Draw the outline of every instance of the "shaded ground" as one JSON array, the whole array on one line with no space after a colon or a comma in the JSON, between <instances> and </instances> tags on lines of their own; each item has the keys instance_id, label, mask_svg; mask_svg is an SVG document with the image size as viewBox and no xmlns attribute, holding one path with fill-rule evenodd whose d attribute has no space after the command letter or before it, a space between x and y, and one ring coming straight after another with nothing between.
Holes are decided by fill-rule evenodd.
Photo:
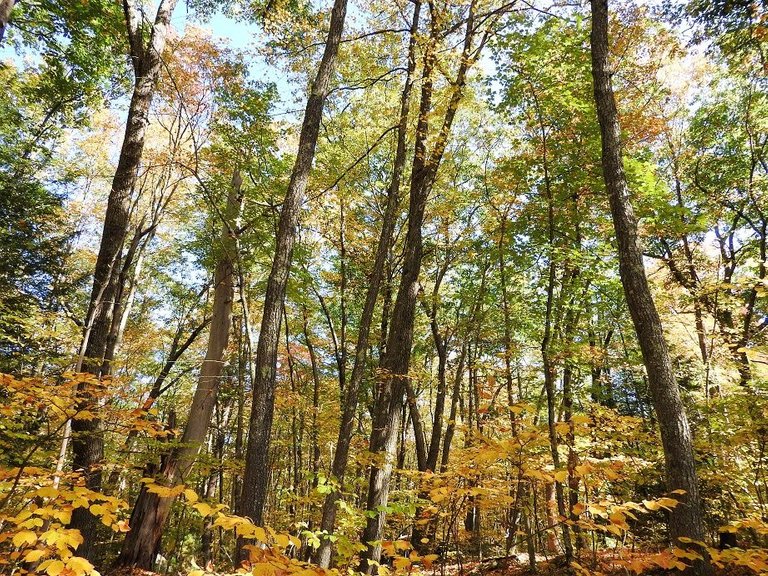
<instances>
[{"instance_id":1,"label":"shaded ground","mask_svg":"<svg viewBox=\"0 0 768 576\"><path fill-rule=\"evenodd\" d=\"M547 560L542 558L537 559L536 572L531 572L526 556L512 557L505 558L493 558L480 562L467 562L460 566L454 565L437 568L435 576L533 576L568 576L581 574L576 570L567 568L562 557ZM637 574L626 565L634 560L642 562L651 555L647 552L624 552L620 555L610 552L599 553L597 558L583 558L578 562L592 576L629 576ZM729 566L724 568L715 569L714 576L756 576L756 572L746 567ZM641 576L683 575L680 571L654 567L641 571Z\"/></svg>"},{"instance_id":2,"label":"shaded ground","mask_svg":"<svg viewBox=\"0 0 768 576\"><path fill-rule=\"evenodd\" d=\"M586 573L566 568L562 556L548 560L542 557L537 558L536 573L532 572L525 556L500 558L491 558L480 562L474 561L457 564L435 565L432 570L424 570L421 574L437 576L534 576L578 576ZM637 574L626 565L634 560L642 562L651 555L647 552L631 552L623 551L620 555L610 552L600 552L596 558L581 558L579 564L592 576L632 576ZM715 570L714 576L756 576L756 572L746 567L729 566ZM157 573L138 569L122 568L108 572L109 576L164 576ZM645 569L639 576L683 575L680 571L656 567ZM186 576L186 573L171 573L171 576Z\"/></svg>"}]
</instances>

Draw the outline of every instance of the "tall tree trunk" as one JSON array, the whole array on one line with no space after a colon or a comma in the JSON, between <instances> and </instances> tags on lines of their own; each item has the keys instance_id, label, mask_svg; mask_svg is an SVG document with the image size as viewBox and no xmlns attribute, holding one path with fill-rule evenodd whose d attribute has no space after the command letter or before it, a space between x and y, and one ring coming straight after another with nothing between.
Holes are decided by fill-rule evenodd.
<instances>
[{"instance_id":1,"label":"tall tree trunk","mask_svg":"<svg viewBox=\"0 0 768 576\"><path fill-rule=\"evenodd\" d=\"M313 488L318 487L321 456L319 440L319 421L318 423L320 400L320 380L319 369L315 349L309 335L309 329L307 312L306 308L303 308L303 332L310 360L313 386L311 447L311 459L313 479Z\"/></svg>"},{"instance_id":2,"label":"tall tree trunk","mask_svg":"<svg viewBox=\"0 0 768 576\"><path fill-rule=\"evenodd\" d=\"M601 133L603 174L609 198L618 247L620 274L628 306L636 331L648 377L650 392L659 423L665 458L666 483L668 491L685 490L684 494L675 496L681 503L670 511L670 531L673 542L684 547L679 538L705 539L699 497L691 432L675 378L660 319L647 282L637 231L637 221L628 197L629 192L621 155L620 125L612 87L608 38L608 0L591 0L592 20L591 42L594 94ZM708 562L697 562L693 569L696 574L706 574L711 572Z\"/></svg>"},{"instance_id":3,"label":"tall tree trunk","mask_svg":"<svg viewBox=\"0 0 768 576\"><path fill-rule=\"evenodd\" d=\"M545 189L547 204L547 220L549 257L544 333L541 345L541 349L547 405L548 433L553 465L556 472L560 467L559 442L556 426L556 377L557 367L552 357L553 329L557 328L554 310L554 301L556 286L556 260L554 201L549 173L547 132L540 111L539 117L543 155L543 165ZM570 529L567 523L562 522L561 530L566 563L570 564L573 554ZM554 489L559 517L567 518L565 497L562 482L555 480ZM565 288L563 279L561 287L560 299L562 299Z\"/></svg>"},{"instance_id":4,"label":"tall tree trunk","mask_svg":"<svg viewBox=\"0 0 768 576\"><path fill-rule=\"evenodd\" d=\"M237 404L235 420L234 458L238 463L243 457L244 420L245 402L246 364L248 356L248 339L244 338L245 324L244 313L236 317L238 321L235 329L238 336L238 353ZM230 500L231 509L237 514L240 500L240 492L242 484L242 476L239 467L233 470ZM241 283L239 290L243 289Z\"/></svg>"},{"instance_id":5,"label":"tall tree trunk","mask_svg":"<svg viewBox=\"0 0 768 576\"><path fill-rule=\"evenodd\" d=\"M161 58L171 17L178 0L162 0L159 5L148 42L146 45L138 30L137 10L130 0L124 0L128 38L134 66L135 79L121 151L108 200L100 246L96 264L82 348L86 360L82 367L85 371L100 377L109 375L111 367L104 360L113 319L114 302L118 291L117 285L120 256L128 230L133 192L143 151L150 110L161 66ZM72 422L73 469L83 475L86 487L96 491L101 491L104 448L102 423L98 415L98 394L84 384L80 384L81 399L77 406L78 411L90 409L97 417L90 419L77 419ZM93 561L96 533L100 522L86 507L80 507L73 511L70 527L79 530L84 540L77 553Z\"/></svg>"},{"instance_id":6,"label":"tall tree trunk","mask_svg":"<svg viewBox=\"0 0 768 576\"><path fill-rule=\"evenodd\" d=\"M467 354L467 346L465 342L461 349L455 374L449 418L443 441L443 447L441 457L440 472L442 473L447 471L450 455L450 451L456 426L456 420L458 416L458 406L461 393L461 384L463 379L465 359Z\"/></svg>"},{"instance_id":7,"label":"tall tree trunk","mask_svg":"<svg viewBox=\"0 0 768 576\"><path fill-rule=\"evenodd\" d=\"M425 46L420 104L410 183L410 201L401 280L395 300L385 353L381 363L382 376L378 383L378 392L369 447L370 451L383 456L383 462L371 467L367 505L367 510L376 512L368 519L361 538L368 548L363 554L361 570L372 574L381 555L380 543L386 516L384 509L388 501L389 485L392 473L392 459L394 455L409 369L415 311L419 286L418 280L422 257L422 228L427 201L446 147L452 124L462 98L467 71L476 58L471 52L474 35L476 31L474 19L476 4L473 0L469 10L460 65L443 121L431 153L427 153L427 139L429 132L429 121L432 111L433 73L436 62L436 43L441 33L437 14L430 13L430 37Z\"/></svg>"},{"instance_id":8,"label":"tall tree trunk","mask_svg":"<svg viewBox=\"0 0 768 576\"><path fill-rule=\"evenodd\" d=\"M446 374L448 357L448 350L450 338L448 331L441 332L437 317L440 287L449 267L449 258L440 268L433 287L431 305L428 310L430 321L430 330L432 334L436 352L438 357L438 364L437 375L438 387L435 402L432 426L424 468L422 470L436 471L440 447L440 443L443 433L443 420L447 390L447 378Z\"/></svg>"},{"instance_id":9,"label":"tall tree trunk","mask_svg":"<svg viewBox=\"0 0 768 576\"><path fill-rule=\"evenodd\" d=\"M430 306L424 306L430 319L430 328L438 358L437 379L437 386L429 444L426 444L425 435L418 412L418 405L410 383L408 387L408 398L411 411L414 415L412 419L415 438L418 468L422 472L437 470L441 439L443 434L443 424L447 387L447 369L449 334L441 332L437 317L440 287L449 267L450 259L446 258L445 262L439 268L432 291ZM422 518L423 508L417 508L415 516L416 520L412 530L412 541L415 551L424 554L433 548L437 526L435 517ZM428 499L428 493L423 491L418 495L422 499Z\"/></svg>"},{"instance_id":10,"label":"tall tree trunk","mask_svg":"<svg viewBox=\"0 0 768 576\"><path fill-rule=\"evenodd\" d=\"M183 435L178 446L165 459L157 479L158 483L167 486L173 486L184 480L191 468L205 438L217 398L222 376L225 352L229 342L234 294L234 252L235 244L232 231L237 229L239 217L242 207L241 180L238 170L234 175L222 226L220 251L214 276L215 291L206 357L202 365L198 382ZM131 529L124 540L116 566L134 566L151 571L174 498L164 498L148 491L147 486L143 486L135 503L130 520Z\"/></svg>"},{"instance_id":11,"label":"tall tree trunk","mask_svg":"<svg viewBox=\"0 0 768 576\"><path fill-rule=\"evenodd\" d=\"M241 500L240 513L258 524L262 523L269 479L268 466L274 405L277 353L282 309L301 209L315 152L324 105L329 89L329 83L341 40L348 0L335 0L331 14L329 29L323 55L308 98L299 141L298 151L278 223L275 252L267 285L254 368L253 399ZM240 557L244 558L247 554L240 544Z\"/></svg>"},{"instance_id":12,"label":"tall tree trunk","mask_svg":"<svg viewBox=\"0 0 768 576\"><path fill-rule=\"evenodd\" d=\"M401 98L397 138L392 177L387 193L386 204L373 267L369 280L356 343L353 369L348 388L345 395L342 417L331 471L331 475L340 486L343 481L348 460L359 393L365 371L371 326L380 289L384 277L387 260L391 250L400 197L400 187L406 159L406 139L410 106L410 96L413 84L413 73L416 63L416 35L421 4L421 0L416 0L410 32L407 71ZM336 489L327 495L323 505L320 529L324 534L331 535L335 527L337 504L340 494ZM315 562L322 567L328 567L331 559L331 541L325 537L315 555Z\"/></svg>"}]
</instances>

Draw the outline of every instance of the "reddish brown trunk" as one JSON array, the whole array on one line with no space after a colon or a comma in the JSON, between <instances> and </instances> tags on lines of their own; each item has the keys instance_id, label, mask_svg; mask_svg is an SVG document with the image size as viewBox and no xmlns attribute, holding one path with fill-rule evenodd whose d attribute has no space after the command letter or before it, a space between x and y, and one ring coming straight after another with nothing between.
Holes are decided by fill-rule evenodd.
<instances>
[{"instance_id":1,"label":"reddish brown trunk","mask_svg":"<svg viewBox=\"0 0 768 576\"><path fill-rule=\"evenodd\" d=\"M214 302L206 356L202 365L197 386L183 434L178 447L171 452L164 461L157 479L158 483L167 486L173 486L184 480L192 466L206 435L217 399L223 372L224 355L229 341L234 293L234 238L230 231L237 229L239 216L242 208L241 179L237 170L233 179L222 229L218 260L214 276ZM174 498L163 498L150 492L145 485L140 492L132 513L130 524L131 529L123 543L116 566L135 566L147 570L151 570Z\"/></svg>"}]
</instances>

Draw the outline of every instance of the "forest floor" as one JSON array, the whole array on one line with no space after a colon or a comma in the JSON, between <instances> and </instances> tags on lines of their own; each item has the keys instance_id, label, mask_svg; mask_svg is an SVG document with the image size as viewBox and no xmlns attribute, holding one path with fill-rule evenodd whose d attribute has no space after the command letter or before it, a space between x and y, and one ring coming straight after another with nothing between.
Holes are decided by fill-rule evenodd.
<instances>
[{"instance_id":1,"label":"forest floor","mask_svg":"<svg viewBox=\"0 0 768 576\"><path fill-rule=\"evenodd\" d=\"M446 565L435 570L435 576L533 576L566 576L579 575L578 571L566 568L563 557L544 559L537 558L536 572L532 572L527 561L527 556L520 555L520 557L492 558L479 562L466 562L460 565ZM634 560L647 564L647 559L655 553L646 551L630 552L625 551L619 556L612 552L599 552L596 558L582 558L579 563L591 576L629 576L637 574L626 565ZM715 570L713 576L755 576L755 572L746 567L729 566ZM640 576L660 576L670 574L682 575L681 571L652 567L642 571Z\"/></svg>"},{"instance_id":2,"label":"forest floor","mask_svg":"<svg viewBox=\"0 0 768 576\"><path fill-rule=\"evenodd\" d=\"M423 570L422 575L443 576L533 576L578 576L579 572L567 569L561 556L547 560L542 558L537 559L536 572L532 572L527 562L527 557L511 557L490 558L481 562L469 561L458 564L435 565L432 570ZM631 576L637 574L627 566L627 562L638 561L642 563L654 553L639 550L638 552L623 552L621 557L612 552L598 553L597 558L581 559L580 563L591 576ZM714 571L713 576L755 576L755 572L746 567L727 566ZM110 576L163 576L157 573L136 569L122 569L110 573ZM682 575L680 571L656 567L644 569L639 576Z\"/></svg>"}]
</instances>

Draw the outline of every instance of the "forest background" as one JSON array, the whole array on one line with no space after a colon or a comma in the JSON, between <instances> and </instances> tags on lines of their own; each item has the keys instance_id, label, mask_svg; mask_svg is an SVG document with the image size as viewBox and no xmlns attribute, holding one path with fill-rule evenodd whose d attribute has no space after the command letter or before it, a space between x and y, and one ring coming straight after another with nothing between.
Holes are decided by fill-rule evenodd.
<instances>
[{"instance_id":1,"label":"forest background","mask_svg":"<svg viewBox=\"0 0 768 576\"><path fill-rule=\"evenodd\" d=\"M674 3L415 0L315 3L299 0L2 2L0 6L0 72L5 90L0 113L0 573L77 576L140 569L169 573L247 572L263 576L352 572L396 574L487 568L486 558L513 559L519 570L600 575L680 570L695 574L768 573L768 305L768 106L766 5L750 0Z\"/></svg>"}]
</instances>

